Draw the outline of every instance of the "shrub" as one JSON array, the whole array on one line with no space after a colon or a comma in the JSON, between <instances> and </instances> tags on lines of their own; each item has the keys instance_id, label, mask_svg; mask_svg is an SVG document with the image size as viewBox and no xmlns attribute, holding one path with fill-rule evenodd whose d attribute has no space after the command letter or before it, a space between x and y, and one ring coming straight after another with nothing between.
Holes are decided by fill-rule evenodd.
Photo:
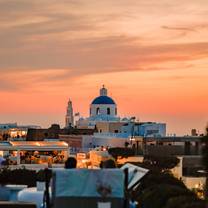
<instances>
[{"instance_id":1,"label":"shrub","mask_svg":"<svg viewBox=\"0 0 208 208\"><path fill-rule=\"evenodd\" d=\"M170 198L183 195L190 196L194 197L194 194L186 189L178 186L166 184L159 184L161 185L156 185L149 188L145 189L142 195L141 194L140 203L146 208L152 208L154 204L154 208L160 208L164 207L164 206Z\"/></svg>"},{"instance_id":2,"label":"shrub","mask_svg":"<svg viewBox=\"0 0 208 208\"><path fill-rule=\"evenodd\" d=\"M171 198L167 201L166 206L163 208L182 208L186 207L189 208L193 207L194 204L196 206L194 207L200 208L204 208L204 201L198 199L198 198L191 196L187 195L183 196L185 195L181 196L179 196Z\"/></svg>"},{"instance_id":3,"label":"shrub","mask_svg":"<svg viewBox=\"0 0 208 208\"><path fill-rule=\"evenodd\" d=\"M1 185L12 184L24 185L28 185L29 187L36 186L36 171L34 170L29 170L24 168L11 170L7 168L5 168L0 170L0 183Z\"/></svg>"},{"instance_id":4,"label":"shrub","mask_svg":"<svg viewBox=\"0 0 208 208\"><path fill-rule=\"evenodd\" d=\"M38 171L36 175L36 181L46 182L44 181L46 181L46 177L48 177L49 180L52 176L52 174L51 170L47 169L48 170L44 169L42 169ZM46 172L47 171L49 172Z\"/></svg>"},{"instance_id":5,"label":"shrub","mask_svg":"<svg viewBox=\"0 0 208 208\"><path fill-rule=\"evenodd\" d=\"M173 156L169 156L163 157L159 156L147 155L149 156L145 156L144 160L144 164L145 163L149 164L148 163L153 166L155 166L160 169L162 170L166 170L174 168L180 161L177 157Z\"/></svg>"},{"instance_id":6,"label":"shrub","mask_svg":"<svg viewBox=\"0 0 208 208\"><path fill-rule=\"evenodd\" d=\"M135 154L134 150L130 148L125 148L127 147L123 148L119 147L114 147L116 148L112 148L108 149L108 153L111 154L117 161L118 156L125 157L127 157L135 155Z\"/></svg>"}]
</instances>

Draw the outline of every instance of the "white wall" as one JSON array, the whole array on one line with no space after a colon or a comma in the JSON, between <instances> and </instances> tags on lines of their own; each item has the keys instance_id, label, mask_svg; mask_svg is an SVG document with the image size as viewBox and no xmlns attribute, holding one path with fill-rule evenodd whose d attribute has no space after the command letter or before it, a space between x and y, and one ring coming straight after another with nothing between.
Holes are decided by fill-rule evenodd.
<instances>
[{"instance_id":1,"label":"white wall","mask_svg":"<svg viewBox=\"0 0 208 208\"><path fill-rule=\"evenodd\" d=\"M111 104L101 104L103 105L97 104L93 104L89 107L91 108L91 112L90 116L96 116L97 114L97 108L101 109L98 111L100 112L99 115L108 115L107 112L107 108L110 108L110 115L108 116L116 116L115 112L116 106L117 105Z\"/></svg>"},{"instance_id":2,"label":"white wall","mask_svg":"<svg viewBox=\"0 0 208 208\"><path fill-rule=\"evenodd\" d=\"M206 180L206 178L204 177L182 177L183 182L184 182L187 187L187 188L191 189L198 188L203 188L205 184Z\"/></svg>"},{"instance_id":3,"label":"white wall","mask_svg":"<svg viewBox=\"0 0 208 208\"><path fill-rule=\"evenodd\" d=\"M81 148L90 148L89 144L92 143L92 147L93 145L98 146L103 146L107 147L105 146L114 147L123 147L125 146L125 142L128 141L129 143L129 139L127 138L107 138L91 137L83 137L83 147Z\"/></svg>"}]
</instances>

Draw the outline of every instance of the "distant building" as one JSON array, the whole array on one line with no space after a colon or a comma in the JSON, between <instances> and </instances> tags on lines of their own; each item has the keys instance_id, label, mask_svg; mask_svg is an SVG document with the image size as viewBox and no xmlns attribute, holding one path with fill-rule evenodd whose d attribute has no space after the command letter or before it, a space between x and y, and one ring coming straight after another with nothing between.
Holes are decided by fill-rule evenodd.
<instances>
[{"instance_id":1,"label":"distant building","mask_svg":"<svg viewBox=\"0 0 208 208\"><path fill-rule=\"evenodd\" d=\"M122 127L121 132L129 134L129 136L134 136L151 137L165 137L166 135L166 125L165 123L147 122L126 122Z\"/></svg>"},{"instance_id":2,"label":"distant building","mask_svg":"<svg viewBox=\"0 0 208 208\"><path fill-rule=\"evenodd\" d=\"M112 121L119 120L119 118L117 118L117 106L114 100L110 97L108 95L107 89L103 86L100 90L100 96L96 97L92 102L90 106L90 120L93 121Z\"/></svg>"},{"instance_id":3,"label":"distant building","mask_svg":"<svg viewBox=\"0 0 208 208\"><path fill-rule=\"evenodd\" d=\"M17 139L20 140L24 140L26 138L27 132L29 128L40 128L40 126L30 125L19 125L16 123L3 123L5 124L0 124L0 140L13 140Z\"/></svg>"},{"instance_id":4,"label":"distant building","mask_svg":"<svg viewBox=\"0 0 208 208\"><path fill-rule=\"evenodd\" d=\"M72 101L70 100L69 99L67 107L67 111L65 119L65 127L68 128L72 126L74 126L74 119L73 112Z\"/></svg>"},{"instance_id":5,"label":"distant building","mask_svg":"<svg viewBox=\"0 0 208 208\"><path fill-rule=\"evenodd\" d=\"M149 137L165 137L166 135L166 124L164 123L148 122L143 122L145 123L140 123L139 126L138 132L138 136Z\"/></svg>"},{"instance_id":6,"label":"distant building","mask_svg":"<svg viewBox=\"0 0 208 208\"><path fill-rule=\"evenodd\" d=\"M17 128L17 126L18 128L17 123L2 123L1 125L0 123L0 127L1 131L2 129L6 129Z\"/></svg>"},{"instance_id":7,"label":"distant building","mask_svg":"<svg viewBox=\"0 0 208 208\"><path fill-rule=\"evenodd\" d=\"M196 129L192 129L191 132L191 136L198 136L197 131Z\"/></svg>"},{"instance_id":8,"label":"distant building","mask_svg":"<svg viewBox=\"0 0 208 208\"><path fill-rule=\"evenodd\" d=\"M79 118L76 124L77 128L82 129L93 129L96 127L97 131L96 135L98 134L102 134L101 136L111 137L111 133L113 138L118 137L126 138L134 136L153 137L151 136L158 137L162 137L166 136L166 123L146 122L137 122L136 117L124 118L120 118L118 115L117 106L116 102L112 98L108 96L108 89L103 86L100 90L100 94L98 97L94 98L90 105L89 113L89 117L85 118ZM68 104L68 109L72 109L71 103ZM72 110L69 110L69 115L70 114Z\"/></svg>"},{"instance_id":9,"label":"distant building","mask_svg":"<svg viewBox=\"0 0 208 208\"><path fill-rule=\"evenodd\" d=\"M112 98L108 96L108 92L106 88L103 86L100 90L100 95L94 99L90 105L89 116L88 118L80 118L77 122L76 124L78 128L94 128L97 122L105 122L103 121L109 122L116 121L120 121L120 117L118 117L117 112L117 106L115 102Z\"/></svg>"},{"instance_id":10,"label":"distant building","mask_svg":"<svg viewBox=\"0 0 208 208\"><path fill-rule=\"evenodd\" d=\"M116 122L110 121L108 122L104 121L100 121L96 123L96 126L98 133L120 133L122 132L122 128L125 123L126 122L118 121L114 121Z\"/></svg>"},{"instance_id":11,"label":"distant building","mask_svg":"<svg viewBox=\"0 0 208 208\"><path fill-rule=\"evenodd\" d=\"M52 124L50 128L46 129L28 129L27 137L26 140L29 141L41 141L51 139L59 139L59 135L91 135L97 130L95 129L81 129L70 127L72 128L67 128L61 129L59 125L55 124Z\"/></svg>"}]
</instances>

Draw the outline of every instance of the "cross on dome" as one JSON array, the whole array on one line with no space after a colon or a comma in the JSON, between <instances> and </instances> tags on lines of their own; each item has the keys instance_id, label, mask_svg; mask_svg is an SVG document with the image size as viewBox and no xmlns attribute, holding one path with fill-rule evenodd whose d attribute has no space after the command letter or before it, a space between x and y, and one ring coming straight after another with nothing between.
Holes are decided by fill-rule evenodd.
<instances>
[{"instance_id":1,"label":"cross on dome","mask_svg":"<svg viewBox=\"0 0 208 208\"><path fill-rule=\"evenodd\" d=\"M100 96L107 96L107 88L106 90L105 86L104 84L100 90Z\"/></svg>"}]
</instances>

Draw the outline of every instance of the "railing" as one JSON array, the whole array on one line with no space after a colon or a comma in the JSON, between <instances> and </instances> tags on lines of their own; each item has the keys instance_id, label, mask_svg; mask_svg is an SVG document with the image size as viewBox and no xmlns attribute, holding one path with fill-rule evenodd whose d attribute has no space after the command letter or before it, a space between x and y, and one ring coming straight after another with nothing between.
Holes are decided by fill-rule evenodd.
<instances>
[{"instance_id":1,"label":"railing","mask_svg":"<svg viewBox=\"0 0 208 208\"><path fill-rule=\"evenodd\" d=\"M10 167L8 168L12 170L17 169L25 168L26 169L35 170L39 171L37 170L48 168L48 164L46 163L44 164L25 164L15 165L11 165L7 166ZM64 166L64 164L52 164L50 168L63 168Z\"/></svg>"},{"instance_id":2,"label":"railing","mask_svg":"<svg viewBox=\"0 0 208 208\"><path fill-rule=\"evenodd\" d=\"M130 134L128 133L94 133L95 138L96 137L103 138L124 138L128 139L130 136Z\"/></svg>"}]
</instances>

